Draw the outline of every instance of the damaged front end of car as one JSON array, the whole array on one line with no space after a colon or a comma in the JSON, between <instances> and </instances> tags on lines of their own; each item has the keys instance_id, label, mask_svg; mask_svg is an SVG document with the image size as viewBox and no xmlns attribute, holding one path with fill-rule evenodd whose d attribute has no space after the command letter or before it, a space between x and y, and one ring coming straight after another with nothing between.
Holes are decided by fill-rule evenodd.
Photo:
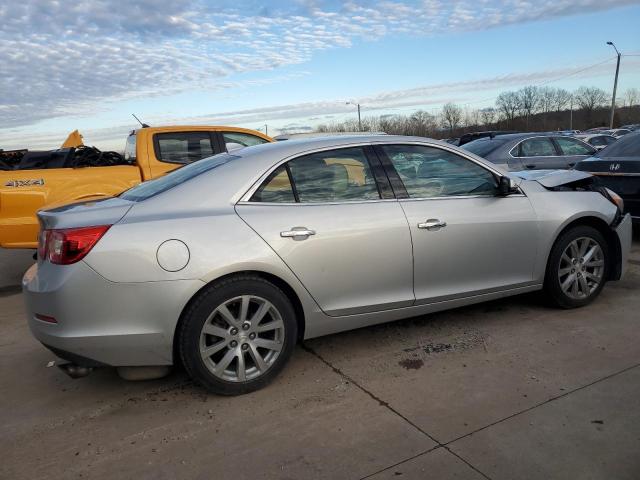
<instances>
[{"instance_id":1,"label":"damaged front end of car","mask_svg":"<svg viewBox=\"0 0 640 480\"><path fill-rule=\"evenodd\" d=\"M586 172L573 170L537 170L535 171L529 171L515 172L512 174L524 180L535 181L548 190L553 191L593 191L601 194L617 207L617 212L616 217L612 225L614 227L619 224L623 217L624 207L624 201L618 194L608 188L603 186L598 178Z\"/></svg>"}]
</instances>

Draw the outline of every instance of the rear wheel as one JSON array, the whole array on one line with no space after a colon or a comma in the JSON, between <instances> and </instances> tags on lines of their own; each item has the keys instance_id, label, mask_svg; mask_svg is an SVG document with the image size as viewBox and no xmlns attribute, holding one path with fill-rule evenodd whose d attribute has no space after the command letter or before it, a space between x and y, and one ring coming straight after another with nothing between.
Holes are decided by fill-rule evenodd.
<instances>
[{"instance_id":1,"label":"rear wheel","mask_svg":"<svg viewBox=\"0 0 640 480\"><path fill-rule=\"evenodd\" d=\"M597 297L605 284L608 272L609 251L606 241L602 234L594 228L589 226L577 226L566 231L558 238L551 251L547 267L544 286L547 296L555 305L565 308L573 308L586 305Z\"/></svg>"},{"instance_id":2,"label":"rear wheel","mask_svg":"<svg viewBox=\"0 0 640 480\"><path fill-rule=\"evenodd\" d=\"M244 276L227 279L213 285L203 292L186 313L180 333L179 349L182 360L189 375L210 391L221 395L234 395L251 392L268 384L282 369L293 352L297 336L297 326L294 309L286 295L276 286L260 277Z\"/></svg>"}]
</instances>

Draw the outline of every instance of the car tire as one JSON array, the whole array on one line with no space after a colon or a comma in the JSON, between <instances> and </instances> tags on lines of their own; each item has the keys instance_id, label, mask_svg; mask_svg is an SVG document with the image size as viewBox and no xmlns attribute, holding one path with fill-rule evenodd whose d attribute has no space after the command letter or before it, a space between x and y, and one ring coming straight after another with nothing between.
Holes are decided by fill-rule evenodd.
<instances>
[{"instance_id":1,"label":"car tire","mask_svg":"<svg viewBox=\"0 0 640 480\"><path fill-rule=\"evenodd\" d=\"M544 291L547 299L554 305L565 309L581 307L591 303L599 294L604 286L608 275L609 261L609 250L605 237L595 228L588 226L576 226L562 233L553 245L549 257L545 274Z\"/></svg>"},{"instance_id":2,"label":"car tire","mask_svg":"<svg viewBox=\"0 0 640 480\"><path fill-rule=\"evenodd\" d=\"M210 392L222 395L240 395L260 389L270 383L281 371L291 356L297 340L297 324L295 311L289 298L279 287L259 276L242 276L228 278L213 284L202 291L185 312L178 334L179 338L178 346L181 359L188 374Z\"/></svg>"}]
</instances>

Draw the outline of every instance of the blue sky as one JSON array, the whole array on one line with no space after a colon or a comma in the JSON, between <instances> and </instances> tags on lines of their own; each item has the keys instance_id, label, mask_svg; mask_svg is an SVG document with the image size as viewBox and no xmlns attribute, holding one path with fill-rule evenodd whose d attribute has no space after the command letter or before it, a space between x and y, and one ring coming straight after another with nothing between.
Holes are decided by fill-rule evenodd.
<instances>
[{"instance_id":1,"label":"blue sky","mask_svg":"<svg viewBox=\"0 0 640 480\"><path fill-rule=\"evenodd\" d=\"M0 61L4 71L0 79L0 147L56 147L76 127L84 134L86 142L104 148L122 148L127 131L136 126L130 114L134 112L150 124L209 123L261 128L268 123L270 135L289 129L305 129L355 116L355 108L344 104L348 100L362 103L363 115L405 114L421 108L435 113L449 100L472 109L490 106L499 92L533 84L575 89L581 85L596 86L611 92L615 61L614 50L605 43L612 39L623 54L618 92L640 87L640 1L562 0L399 1L341 2L304 0L289 2L175 0L171 2L99 0L27 0L9 3L0 0Z\"/></svg>"}]
</instances>

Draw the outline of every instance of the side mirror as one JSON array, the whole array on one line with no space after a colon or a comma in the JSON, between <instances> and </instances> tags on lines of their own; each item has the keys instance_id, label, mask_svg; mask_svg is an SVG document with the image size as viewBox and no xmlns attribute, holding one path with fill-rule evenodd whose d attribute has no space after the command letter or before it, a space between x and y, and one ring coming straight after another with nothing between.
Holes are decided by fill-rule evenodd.
<instances>
[{"instance_id":1,"label":"side mirror","mask_svg":"<svg viewBox=\"0 0 640 480\"><path fill-rule=\"evenodd\" d=\"M501 176L498 180L498 196L506 196L513 193L517 193L517 187L515 183L511 178L505 176Z\"/></svg>"}]
</instances>

